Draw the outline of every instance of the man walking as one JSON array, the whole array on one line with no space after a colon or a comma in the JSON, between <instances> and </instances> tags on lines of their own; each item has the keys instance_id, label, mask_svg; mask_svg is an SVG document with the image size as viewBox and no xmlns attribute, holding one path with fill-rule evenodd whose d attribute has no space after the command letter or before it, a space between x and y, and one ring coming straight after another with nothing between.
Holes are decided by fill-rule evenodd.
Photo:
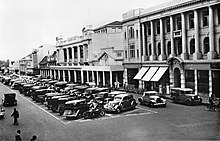
<instances>
[{"instance_id":1,"label":"man walking","mask_svg":"<svg viewBox=\"0 0 220 141\"><path fill-rule=\"evenodd\" d=\"M22 141L21 137L20 133L21 135L21 131L19 130L17 130L17 134L15 136L15 141Z\"/></svg>"},{"instance_id":2,"label":"man walking","mask_svg":"<svg viewBox=\"0 0 220 141\"><path fill-rule=\"evenodd\" d=\"M14 110L14 111L11 116L12 117L14 118L14 123L12 124L16 125L20 125L18 123L18 120L17 120L19 117L19 113L16 109L15 107Z\"/></svg>"}]
</instances>

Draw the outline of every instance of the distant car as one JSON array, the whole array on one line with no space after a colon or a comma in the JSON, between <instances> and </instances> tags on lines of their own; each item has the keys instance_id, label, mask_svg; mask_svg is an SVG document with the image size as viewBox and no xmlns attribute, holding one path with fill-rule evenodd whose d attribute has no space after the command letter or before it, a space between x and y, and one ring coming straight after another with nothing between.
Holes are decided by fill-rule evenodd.
<instances>
[{"instance_id":1,"label":"distant car","mask_svg":"<svg viewBox=\"0 0 220 141\"><path fill-rule=\"evenodd\" d=\"M158 106L166 107L166 100L160 97L158 92L154 91L146 91L148 92L144 92L142 96L138 98L139 103L143 105L146 105L151 107Z\"/></svg>"},{"instance_id":2,"label":"distant car","mask_svg":"<svg viewBox=\"0 0 220 141\"><path fill-rule=\"evenodd\" d=\"M4 93L4 98L2 98L3 106L16 106L17 105L16 94L14 93L6 93L5 95Z\"/></svg>"},{"instance_id":3,"label":"distant car","mask_svg":"<svg viewBox=\"0 0 220 141\"><path fill-rule=\"evenodd\" d=\"M189 106L190 105L198 104L202 104L202 98L194 93L192 89L188 88L171 88L171 97L174 103L184 103L184 104Z\"/></svg>"},{"instance_id":4,"label":"distant car","mask_svg":"<svg viewBox=\"0 0 220 141\"><path fill-rule=\"evenodd\" d=\"M133 95L129 94L120 94L115 96L113 101L109 101L108 103L104 105L104 110L105 108L106 112L115 112L119 113L125 110L130 109L135 109L137 104L135 98L134 100Z\"/></svg>"}]
</instances>

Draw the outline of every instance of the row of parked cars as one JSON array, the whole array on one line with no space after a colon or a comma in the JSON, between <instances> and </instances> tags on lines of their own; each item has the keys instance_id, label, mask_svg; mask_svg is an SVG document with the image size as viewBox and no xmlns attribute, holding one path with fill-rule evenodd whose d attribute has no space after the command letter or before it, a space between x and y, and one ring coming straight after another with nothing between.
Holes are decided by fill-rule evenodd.
<instances>
[{"instance_id":1,"label":"row of parked cars","mask_svg":"<svg viewBox=\"0 0 220 141\"><path fill-rule=\"evenodd\" d=\"M64 82L62 81L47 79L43 79L35 77L20 78L12 79L4 77L6 78L1 78L1 80L4 84L9 86L13 89L17 90L25 96L32 98L33 101L42 103L54 112L56 112L68 118L81 118L87 116L92 107L90 106L95 103L99 106L95 107L101 112L112 112L119 113L125 110L134 109L136 108L137 103L132 94L129 94L123 91L113 91L109 88L103 87L96 87L93 85L89 85L92 83L87 83L83 85ZM102 115L104 114L99 114Z\"/></svg>"}]
</instances>

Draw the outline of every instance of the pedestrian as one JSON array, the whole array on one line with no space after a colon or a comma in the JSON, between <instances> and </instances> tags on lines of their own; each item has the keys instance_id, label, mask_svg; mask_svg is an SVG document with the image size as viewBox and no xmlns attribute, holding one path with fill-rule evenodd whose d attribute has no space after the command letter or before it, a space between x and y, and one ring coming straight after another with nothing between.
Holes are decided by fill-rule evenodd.
<instances>
[{"instance_id":1,"label":"pedestrian","mask_svg":"<svg viewBox=\"0 0 220 141\"><path fill-rule=\"evenodd\" d=\"M21 130L17 130L17 134L15 136L15 141L22 141L21 136Z\"/></svg>"},{"instance_id":2,"label":"pedestrian","mask_svg":"<svg viewBox=\"0 0 220 141\"><path fill-rule=\"evenodd\" d=\"M15 107L14 110L14 111L11 116L12 117L14 118L14 123L12 124L16 125L20 125L18 123L19 113L16 109Z\"/></svg>"},{"instance_id":3,"label":"pedestrian","mask_svg":"<svg viewBox=\"0 0 220 141\"><path fill-rule=\"evenodd\" d=\"M33 135L30 141L36 141L37 140L37 136L35 135Z\"/></svg>"}]
</instances>

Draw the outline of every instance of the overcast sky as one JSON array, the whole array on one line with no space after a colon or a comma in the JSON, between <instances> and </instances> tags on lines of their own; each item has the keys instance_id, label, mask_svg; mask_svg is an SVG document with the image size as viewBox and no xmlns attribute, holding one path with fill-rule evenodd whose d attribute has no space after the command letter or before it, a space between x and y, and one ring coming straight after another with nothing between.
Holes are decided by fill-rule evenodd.
<instances>
[{"instance_id":1,"label":"overcast sky","mask_svg":"<svg viewBox=\"0 0 220 141\"><path fill-rule=\"evenodd\" d=\"M130 10L140 8L146 8L160 4L171 0L0 0L0 60L17 60L22 58L31 53L32 49L36 48L42 45L47 44L55 45L55 38L61 35L64 37L69 37L77 35L81 35L81 31L83 27L87 25L91 25L95 28L111 22L117 20L122 21L122 14Z\"/></svg>"}]
</instances>

